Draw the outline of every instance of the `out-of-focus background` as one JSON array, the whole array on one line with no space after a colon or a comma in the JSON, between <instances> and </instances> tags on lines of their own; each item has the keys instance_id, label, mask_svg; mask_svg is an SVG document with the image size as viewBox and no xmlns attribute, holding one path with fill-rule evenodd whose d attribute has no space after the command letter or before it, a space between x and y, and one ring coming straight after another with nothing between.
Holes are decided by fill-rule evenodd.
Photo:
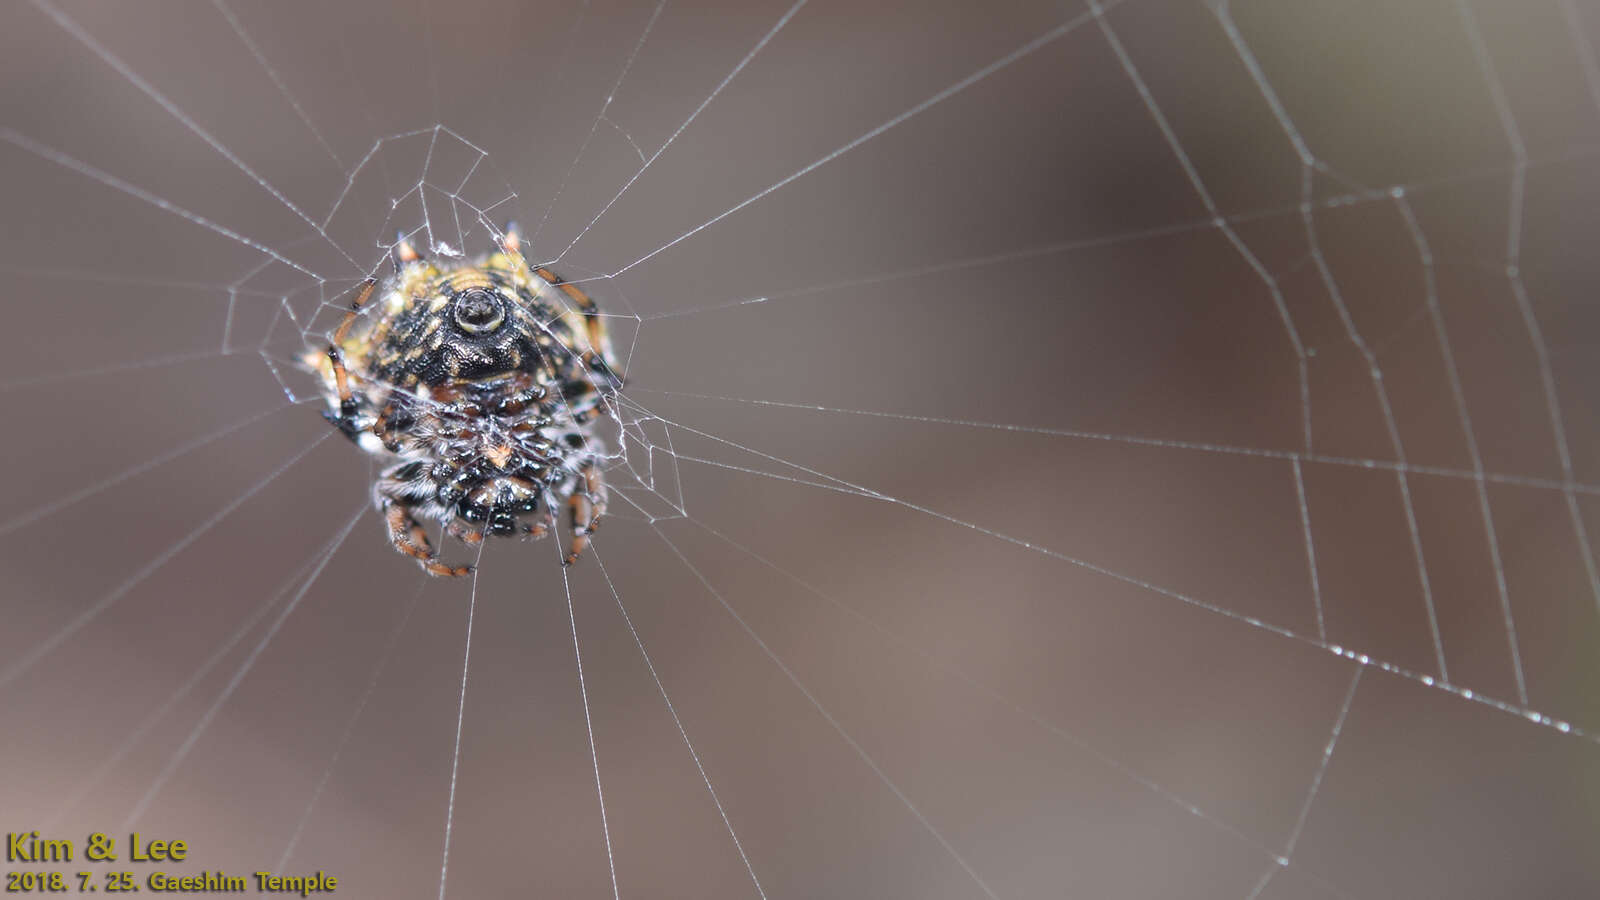
<instances>
[{"instance_id":1,"label":"out-of-focus background","mask_svg":"<svg viewBox=\"0 0 1600 900\"><path fill-rule=\"evenodd\" d=\"M8 3L0 36L0 423L0 828L78 840L92 831L187 840L187 871L331 873L346 897L871 897L1497 898L1600 895L1600 483L1595 235L1600 233L1600 10L1586 2L1154 0L1024 3L694 2L36 2ZM324 425L314 383L295 367L401 230L434 253L480 253L515 218L536 259L585 284L609 314L630 382L613 434L613 512L590 557L563 575L554 543L491 545L475 582L429 580L390 549L366 500L373 464Z\"/></svg>"}]
</instances>

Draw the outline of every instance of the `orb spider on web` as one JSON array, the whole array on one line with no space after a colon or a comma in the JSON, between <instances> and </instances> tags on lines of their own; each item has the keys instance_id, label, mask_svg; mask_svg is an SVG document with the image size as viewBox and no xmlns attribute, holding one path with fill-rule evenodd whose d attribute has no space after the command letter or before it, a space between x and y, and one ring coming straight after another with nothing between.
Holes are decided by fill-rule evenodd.
<instances>
[{"instance_id":1,"label":"orb spider on web","mask_svg":"<svg viewBox=\"0 0 1600 900\"><path fill-rule=\"evenodd\" d=\"M584 291L524 259L515 226L509 226L493 253L457 262L424 258L402 236L393 250L396 273L383 283L365 278L324 352L308 354L308 362L321 375L330 408L323 417L360 447L388 463L373 484L372 497L395 549L416 559L430 575L461 576L472 567L439 560L419 519L442 522L445 534L476 547L488 536L545 537L555 508L567 505L570 544L562 562L568 566L580 557L607 508L607 492L600 466L606 450L593 425L621 388L603 315Z\"/></svg>"}]
</instances>

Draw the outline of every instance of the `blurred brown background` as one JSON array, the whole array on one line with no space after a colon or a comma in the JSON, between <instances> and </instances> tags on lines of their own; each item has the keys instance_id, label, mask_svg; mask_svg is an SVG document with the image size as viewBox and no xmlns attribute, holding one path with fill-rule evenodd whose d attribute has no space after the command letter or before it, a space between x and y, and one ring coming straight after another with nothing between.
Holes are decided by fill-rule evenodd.
<instances>
[{"instance_id":1,"label":"blurred brown background","mask_svg":"<svg viewBox=\"0 0 1600 900\"><path fill-rule=\"evenodd\" d=\"M437 896L471 583L428 581L387 546L365 501L372 465L320 421L311 382L283 362L316 341L398 228L476 254L513 217L540 259L588 285L614 321L630 374L627 453L609 475L619 498L592 558L568 572L590 714L580 696L563 578L553 544L491 546L478 578L448 871L449 897L611 896L676 897L1578 897L1600 892L1600 604L1592 570L1600 524L1595 293L1600 10L1584 2L1202 2L1044 3L343 3L41 3L9 3L0 56L0 262L7 286L0 387L7 440L0 484L0 820L6 830L127 832L188 840L193 870L329 872L347 897Z\"/></svg>"}]
</instances>

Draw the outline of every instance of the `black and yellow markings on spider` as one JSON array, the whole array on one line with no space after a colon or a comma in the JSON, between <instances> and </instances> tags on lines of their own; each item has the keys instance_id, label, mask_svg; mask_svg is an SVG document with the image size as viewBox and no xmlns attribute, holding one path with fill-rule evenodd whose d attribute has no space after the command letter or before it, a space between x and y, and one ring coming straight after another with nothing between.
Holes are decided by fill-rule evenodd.
<instances>
[{"instance_id":1,"label":"black and yellow markings on spider","mask_svg":"<svg viewBox=\"0 0 1600 900\"><path fill-rule=\"evenodd\" d=\"M263 869L240 874L217 870L177 873L165 872L163 865L189 862L190 842L179 839L148 839L137 831L128 835L125 856L119 849L117 840L103 832L93 832L80 844L69 838L45 836L35 830L7 832L5 857L9 870L5 875L3 893L28 894L176 892L194 894L257 893L310 896L336 892L340 879L321 870L311 874L286 875ZM107 866L125 861L138 867L126 870ZM86 866L71 872L65 867L75 863Z\"/></svg>"}]
</instances>

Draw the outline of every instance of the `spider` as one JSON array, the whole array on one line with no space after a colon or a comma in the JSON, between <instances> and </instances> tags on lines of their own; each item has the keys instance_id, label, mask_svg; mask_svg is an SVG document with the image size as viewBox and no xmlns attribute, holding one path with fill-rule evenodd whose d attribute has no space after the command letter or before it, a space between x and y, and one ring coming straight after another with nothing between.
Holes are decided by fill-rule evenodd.
<instances>
[{"instance_id":1,"label":"spider","mask_svg":"<svg viewBox=\"0 0 1600 900\"><path fill-rule=\"evenodd\" d=\"M592 429L604 403L620 389L603 316L585 292L523 259L515 226L509 226L495 253L454 263L424 259L402 236L394 248L395 275L385 285L373 315L362 316L378 286L377 278L366 278L324 352L308 354L308 361L322 376L330 407L323 417L364 450L390 462L373 484L372 497L395 549L416 559L425 571L435 576L462 576L472 567L447 565L437 557L417 517L442 522L445 534L477 547L488 536L545 537L556 506L566 503L571 542L562 564L576 562L607 508L607 492L599 466L605 448Z\"/></svg>"}]
</instances>

